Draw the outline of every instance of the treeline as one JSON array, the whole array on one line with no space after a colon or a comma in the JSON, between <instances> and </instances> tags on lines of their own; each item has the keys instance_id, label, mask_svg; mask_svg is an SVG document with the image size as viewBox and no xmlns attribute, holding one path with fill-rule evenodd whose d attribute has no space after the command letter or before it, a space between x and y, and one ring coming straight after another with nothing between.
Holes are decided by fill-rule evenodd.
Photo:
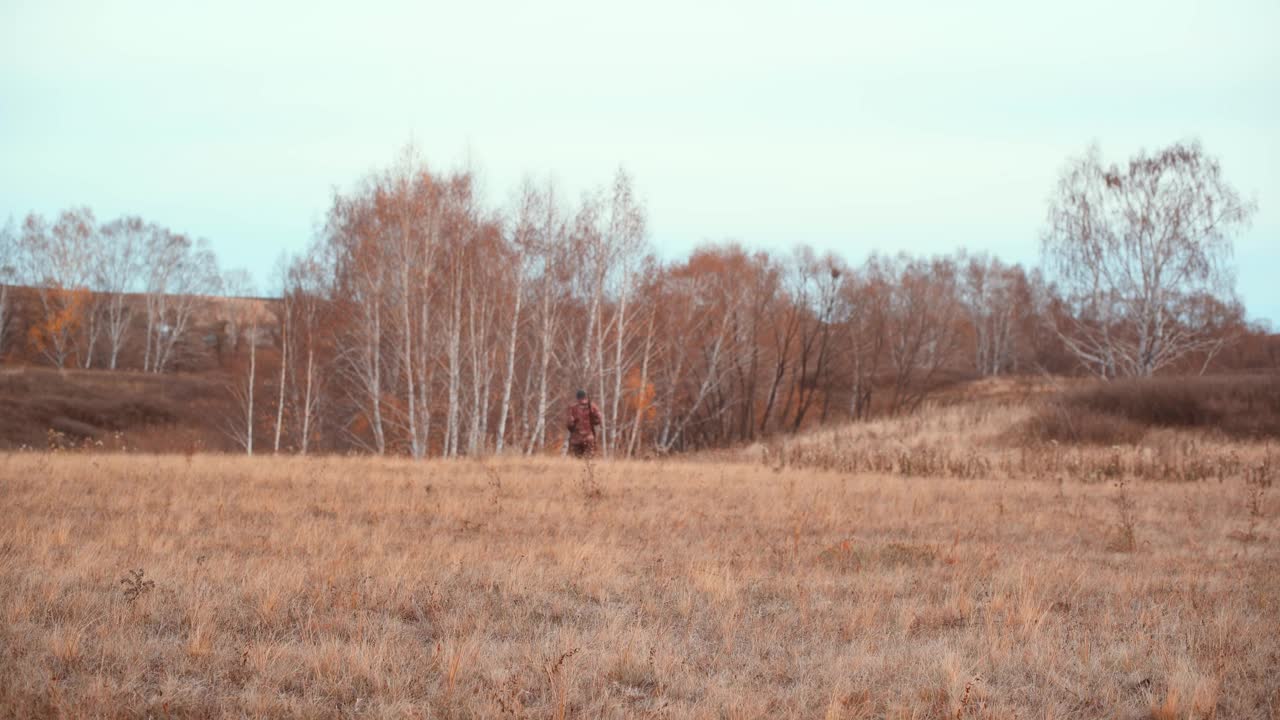
<instances>
[{"instance_id":1,"label":"treeline","mask_svg":"<svg viewBox=\"0 0 1280 720\"><path fill-rule=\"evenodd\" d=\"M741 442L830 420L913 409L942 379L971 373L999 374L1045 366L1069 367L1035 316L1044 296L1038 277L989 257L912 258L874 256L859 266L802 247L785 256L749 251L735 244L707 245L679 262L660 263L647 240L645 211L623 171L609 185L568 203L551 184L526 183L505 215L478 205L467 174L436 174L409 160L334 199L322 238L291 264L283 298L284 413L309 430L342 418L339 443L375 452L454 456L511 450L536 453L563 444L563 409L577 387L588 390L606 418L599 446L609 455L665 452Z\"/></svg>"},{"instance_id":2,"label":"treeline","mask_svg":"<svg viewBox=\"0 0 1280 720\"><path fill-rule=\"evenodd\" d=\"M136 368L158 372L174 367L174 347L215 354L230 377L238 408L226 429L246 450L343 451L447 456L557 451L564 441L563 409L578 387L588 390L606 418L599 447L609 456L660 453L749 441L826 422L913 410L938 386L958 379L1019 373L1145 374L1280 364L1276 346L1263 328L1249 328L1230 288L1219 284L1217 257L1175 217L1105 217L1099 209L1126 207L1124 193L1150 192L1150 174L1199 178L1198 189L1147 200L1211 205L1210 233L1247 219L1250 209L1204 179L1217 171L1196 146L1177 147L1160 155L1135 157L1128 168L1104 168L1093 153L1067 167L1044 242L1046 272L962 252L942 257L872 255L858 264L802 246L787 254L752 251L734 243L708 244L678 262L660 262L649 242L645 209L625 171L604 187L571 200L550 183L527 182L501 211L480 203L470 174L433 171L411 155L334 197L323 228L307 250L280 265L269 318L251 305L223 303L193 341L200 299L244 283L222 272L205 245L134 218L98 224L88 211L68 211L50 223L33 215L8 232L7 285L30 285L38 298L37 315L23 334L0 315L0 351L57 365L120 367L121 356L138 357ZM1170 276L1137 288L1120 286L1126 262L1157 267ZM1163 222L1164 244L1140 236ZM1075 265L1098 262L1092 277Z\"/></svg>"},{"instance_id":3,"label":"treeline","mask_svg":"<svg viewBox=\"0 0 1280 720\"><path fill-rule=\"evenodd\" d=\"M11 222L0 231L0 356L12 361L43 362L58 368L130 368L162 373L182 364L183 354L190 355L191 331L211 299L226 288L225 280L244 274L222 275L208 243L132 216L101 223L88 208L72 208L52 219L29 214L19 228Z\"/></svg>"}]
</instances>

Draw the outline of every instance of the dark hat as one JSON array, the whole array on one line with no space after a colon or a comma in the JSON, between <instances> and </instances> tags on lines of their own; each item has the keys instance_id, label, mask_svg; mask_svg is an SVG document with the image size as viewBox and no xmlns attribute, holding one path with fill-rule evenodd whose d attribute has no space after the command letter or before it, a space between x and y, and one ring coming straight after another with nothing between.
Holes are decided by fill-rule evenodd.
<instances>
[{"instance_id":1,"label":"dark hat","mask_svg":"<svg viewBox=\"0 0 1280 720\"><path fill-rule=\"evenodd\" d=\"M579 389L576 393L576 398L579 400L586 399L588 395L585 390Z\"/></svg>"}]
</instances>

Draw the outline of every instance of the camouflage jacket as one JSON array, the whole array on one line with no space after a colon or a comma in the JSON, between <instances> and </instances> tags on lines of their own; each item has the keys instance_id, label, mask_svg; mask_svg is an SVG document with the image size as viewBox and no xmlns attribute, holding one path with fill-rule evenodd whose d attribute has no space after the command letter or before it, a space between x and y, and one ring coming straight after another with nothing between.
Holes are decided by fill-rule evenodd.
<instances>
[{"instance_id":1,"label":"camouflage jacket","mask_svg":"<svg viewBox=\"0 0 1280 720\"><path fill-rule=\"evenodd\" d=\"M593 403L583 403L575 402L568 407L566 427L570 434L570 443L583 443L595 440L595 431L602 423L602 416L597 406Z\"/></svg>"}]
</instances>

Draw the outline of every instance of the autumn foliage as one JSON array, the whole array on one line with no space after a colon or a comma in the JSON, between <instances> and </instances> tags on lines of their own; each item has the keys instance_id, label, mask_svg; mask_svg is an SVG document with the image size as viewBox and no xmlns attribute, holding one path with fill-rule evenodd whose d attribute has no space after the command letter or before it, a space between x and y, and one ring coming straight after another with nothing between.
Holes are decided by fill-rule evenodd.
<instances>
[{"instance_id":1,"label":"autumn foliage","mask_svg":"<svg viewBox=\"0 0 1280 720\"><path fill-rule=\"evenodd\" d=\"M393 164L336 193L311 246L282 262L270 277L270 299L255 300L244 271L221 271L206 243L132 216L101 223L86 208L68 210L50 221L36 215L0 234L0 350L9 363L218 373L238 407L222 424L237 445L280 452L364 452L415 456L560 453L564 442L558 419L575 389L586 388L604 415L600 451L611 458L736 445L840 422L914 412L938 391L962 380L1005 375L1199 373L1231 369L1271 372L1280 366L1280 342L1263 326L1246 323L1218 257L1249 213L1198 146L1180 146L1108 170L1094 153L1067 164L1053 208L1043 270L963 251L931 257L872 253L859 261L800 245L788 252L755 251L735 242L705 243L683 258L659 259L642 198L626 171L577 198L569 198L552 182L525 181L503 208L485 205L469 172L432 167L408 149ZM1158 288L1170 307L1135 301L1142 290L1118 286L1090 295L1107 268L1080 268L1084 255L1124 262L1124 197L1145 191L1142 178L1201 177L1206 181L1150 191L1152 202L1208 203L1225 213L1226 226L1181 228L1194 235L1166 253L1200 274L1193 290L1163 280ZM1089 251L1081 227L1111 233ZM1101 215L1080 194L1109 198ZM1159 219L1180 233L1176 213Z\"/></svg>"}]
</instances>

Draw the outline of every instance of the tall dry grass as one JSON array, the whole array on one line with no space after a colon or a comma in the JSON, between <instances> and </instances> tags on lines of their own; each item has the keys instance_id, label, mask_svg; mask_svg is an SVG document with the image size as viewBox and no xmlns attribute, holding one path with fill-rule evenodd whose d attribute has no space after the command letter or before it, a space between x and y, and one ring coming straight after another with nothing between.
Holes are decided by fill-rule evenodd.
<instances>
[{"instance_id":1,"label":"tall dry grass","mask_svg":"<svg viewBox=\"0 0 1280 720\"><path fill-rule=\"evenodd\" d=\"M384 460L9 454L0 457L0 714L15 717L431 717L1268 718L1280 713L1280 528L1273 471L1261 465L1217 481L1157 484L1119 472L1105 483L998 476L974 479L824 471L757 462L580 463L552 460L424 463Z\"/></svg>"},{"instance_id":2,"label":"tall dry grass","mask_svg":"<svg viewBox=\"0 0 1280 720\"><path fill-rule=\"evenodd\" d=\"M716 452L716 459L757 463L768 466L850 473L880 473L912 477L948 477L958 479L1112 482L1123 477L1152 482L1225 482L1258 469L1280 467L1280 442L1270 435L1257 439L1231 439L1217 428L1141 423L1118 415L1070 405L1071 395L1066 408L1058 398L1032 402L975 402L927 408L925 412L820 430L797 436L781 436L743 448ZM1054 428L1072 427L1073 433L1043 433L1047 425ZM1236 419L1242 427L1250 422L1250 417Z\"/></svg>"}]
</instances>

